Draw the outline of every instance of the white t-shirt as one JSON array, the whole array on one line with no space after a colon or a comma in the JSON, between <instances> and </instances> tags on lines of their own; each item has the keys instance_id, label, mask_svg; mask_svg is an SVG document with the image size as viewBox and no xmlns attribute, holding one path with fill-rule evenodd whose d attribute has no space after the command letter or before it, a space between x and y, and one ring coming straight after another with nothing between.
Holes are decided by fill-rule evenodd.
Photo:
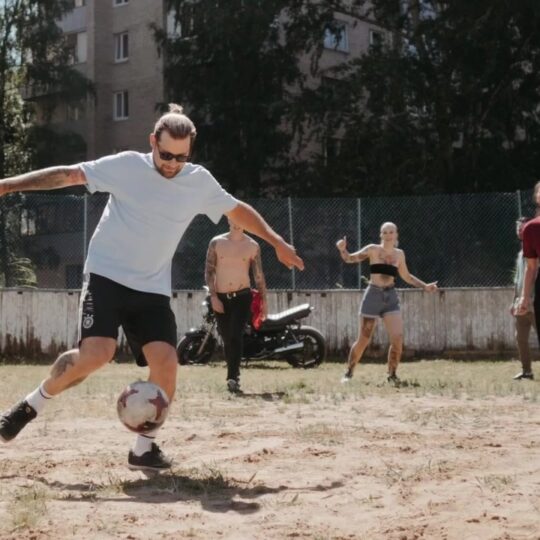
<instances>
[{"instance_id":1,"label":"white t-shirt","mask_svg":"<svg viewBox=\"0 0 540 540\"><path fill-rule=\"evenodd\" d=\"M151 154L129 151L80 164L87 181L87 189L91 192L108 192L110 196L99 223L91 239L84 269L84 273L94 273L136 290L171 296L171 272L172 260L178 244L188 226L197 214L205 214L216 224L224 213L233 209L239 203L234 197L227 193L204 167L187 162L180 173L171 179L164 178L155 168Z\"/></svg>"}]
</instances>

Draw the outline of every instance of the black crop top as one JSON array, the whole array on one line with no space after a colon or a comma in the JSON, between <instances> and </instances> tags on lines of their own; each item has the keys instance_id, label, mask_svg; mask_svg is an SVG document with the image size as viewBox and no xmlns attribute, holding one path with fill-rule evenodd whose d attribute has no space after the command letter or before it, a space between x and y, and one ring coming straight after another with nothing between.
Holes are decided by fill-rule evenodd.
<instances>
[{"instance_id":1,"label":"black crop top","mask_svg":"<svg viewBox=\"0 0 540 540\"><path fill-rule=\"evenodd\" d=\"M398 273L397 267L389 264L371 264L370 267L370 273L372 274L376 273L390 276L397 277Z\"/></svg>"}]
</instances>

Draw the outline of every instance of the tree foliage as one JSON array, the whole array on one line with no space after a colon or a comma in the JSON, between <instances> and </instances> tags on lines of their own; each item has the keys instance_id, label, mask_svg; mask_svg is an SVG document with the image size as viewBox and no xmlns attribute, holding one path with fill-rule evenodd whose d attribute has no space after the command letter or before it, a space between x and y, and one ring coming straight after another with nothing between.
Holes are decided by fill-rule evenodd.
<instances>
[{"instance_id":1,"label":"tree foliage","mask_svg":"<svg viewBox=\"0 0 540 540\"><path fill-rule=\"evenodd\" d=\"M326 110L342 107L341 126L345 128L341 155L334 168L339 180L339 192L352 194L437 192L506 191L530 186L538 173L540 162L539 118L540 60L540 4L533 0L502 2L455 0L445 2L426 0L373 0L373 15L392 34L381 46L372 48L369 54L336 70L336 76L342 77L348 101L330 100Z\"/></svg>"},{"instance_id":2,"label":"tree foliage","mask_svg":"<svg viewBox=\"0 0 540 540\"><path fill-rule=\"evenodd\" d=\"M310 75L315 74L322 47L325 27L334 25L335 10L354 11L363 2L358 0L347 2L328 0L313 2L297 0L171 0L167 3L180 24L181 36L176 38L156 29L156 39L166 58L165 76L170 99L184 104L197 125L200 136L196 151L198 160L209 163L217 177L231 190L240 195L278 194L287 188L291 174L292 147L305 125L305 116L301 99ZM309 69L302 69L302 61Z\"/></svg>"},{"instance_id":3,"label":"tree foliage","mask_svg":"<svg viewBox=\"0 0 540 540\"><path fill-rule=\"evenodd\" d=\"M155 32L167 60L166 77L171 99L185 103L200 128L199 160L208 162L218 177L233 191L242 195L275 194L333 196L508 190L531 186L540 165L539 120L540 4L534 0L494 2L487 0L371 0L369 17L385 29L385 40L371 47L367 54L324 74L335 81L331 87L323 85L319 64L324 28L333 25L335 12L356 14L365 2L278 0L256 1L172 0L168 3L182 26L182 38L172 38L164 32Z\"/></svg>"},{"instance_id":4,"label":"tree foliage","mask_svg":"<svg viewBox=\"0 0 540 540\"><path fill-rule=\"evenodd\" d=\"M0 178L11 176L27 170L31 166L41 166L40 156L50 157L50 152L42 150L41 154L33 152L37 129L31 122L34 102L39 101L40 110L45 120L49 119L55 107L62 103L79 100L92 90L89 82L70 65L69 51L65 45L65 38L57 23L61 17L73 8L73 0L3 0L0 4ZM31 284L35 278L29 261L19 256L20 248L20 213L24 203L24 197L20 195L12 195L0 199L0 283L6 286ZM20 94L26 96L24 102ZM47 141L54 140L48 136Z\"/></svg>"}]
</instances>

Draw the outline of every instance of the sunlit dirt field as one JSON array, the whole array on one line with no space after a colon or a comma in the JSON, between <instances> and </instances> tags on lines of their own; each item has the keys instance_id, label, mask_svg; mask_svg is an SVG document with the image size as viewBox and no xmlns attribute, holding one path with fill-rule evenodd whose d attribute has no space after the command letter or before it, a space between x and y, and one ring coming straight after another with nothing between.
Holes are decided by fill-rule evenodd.
<instances>
[{"instance_id":1,"label":"sunlit dirt field","mask_svg":"<svg viewBox=\"0 0 540 540\"><path fill-rule=\"evenodd\" d=\"M242 384L246 394L235 398L224 391L224 365L180 368L178 398L160 435L159 444L176 461L172 471L151 479L127 469L127 453L134 438L116 419L115 400L124 385L147 374L131 365L111 365L57 399L11 443L0 446L0 539L9 539L245 539L359 539L380 540L445 539L540 539L540 381L512 382L518 367L516 362L476 362L424 361L404 364L399 371L404 383L399 389L385 383L383 364L360 365L349 385L339 384L343 364L326 364L315 370L295 370L284 364L266 364L242 370ZM44 366L1 366L0 371L0 406L4 409L35 387L47 372Z\"/></svg>"}]
</instances>

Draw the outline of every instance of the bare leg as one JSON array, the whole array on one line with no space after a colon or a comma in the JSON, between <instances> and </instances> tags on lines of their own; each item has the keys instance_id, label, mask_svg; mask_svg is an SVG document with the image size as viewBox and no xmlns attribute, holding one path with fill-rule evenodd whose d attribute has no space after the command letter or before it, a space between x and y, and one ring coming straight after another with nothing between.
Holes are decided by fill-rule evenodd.
<instances>
[{"instance_id":1,"label":"bare leg","mask_svg":"<svg viewBox=\"0 0 540 540\"><path fill-rule=\"evenodd\" d=\"M65 352L59 356L52 366L49 376L42 383L45 391L52 396L56 395L71 387L76 385L83 381L87 376L112 360L116 347L116 340L112 338L100 337L88 337L82 341L79 349L73 349Z\"/></svg>"},{"instance_id":2,"label":"bare leg","mask_svg":"<svg viewBox=\"0 0 540 540\"><path fill-rule=\"evenodd\" d=\"M176 387L176 378L178 363L177 353L173 346L165 342L155 342L147 343L142 349L149 366L149 380L163 389L169 398L169 403L173 400ZM154 442L160 428L150 432L138 435L135 440L133 448L128 457L128 466L132 469L151 470L155 471L171 468L172 460L164 455Z\"/></svg>"},{"instance_id":3,"label":"bare leg","mask_svg":"<svg viewBox=\"0 0 540 540\"><path fill-rule=\"evenodd\" d=\"M40 385L37 389L15 405L12 409L0 417L0 440L8 442L15 438L22 429L32 420L43 407L46 400L81 382L90 374L111 360L116 348L116 340L111 338L97 337L84 338L78 350L74 349L65 352L59 356L52 366L49 375Z\"/></svg>"},{"instance_id":4,"label":"bare leg","mask_svg":"<svg viewBox=\"0 0 540 540\"><path fill-rule=\"evenodd\" d=\"M156 341L147 344L142 348L149 367L149 380L162 388L169 398L169 402L173 400L176 388L176 380L178 361L176 350L173 346L165 342L160 342Z\"/></svg>"},{"instance_id":5,"label":"bare leg","mask_svg":"<svg viewBox=\"0 0 540 540\"><path fill-rule=\"evenodd\" d=\"M356 365L360 360L371 340L376 323L376 318L361 317L357 340L353 343L349 352L348 361L347 377L351 378Z\"/></svg>"},{"instance_id":6,"label":"bare leg","mask_svg":"<svg viewBox=\"0 0 540 540\"><path fill-rule=\"evenodd\" d=\"M389 336L390 344L388 355L388 375L394 378L401 359L403 348L403 323L401 313L391 313L382 318Z\"/></svg>"}]
</instances>

